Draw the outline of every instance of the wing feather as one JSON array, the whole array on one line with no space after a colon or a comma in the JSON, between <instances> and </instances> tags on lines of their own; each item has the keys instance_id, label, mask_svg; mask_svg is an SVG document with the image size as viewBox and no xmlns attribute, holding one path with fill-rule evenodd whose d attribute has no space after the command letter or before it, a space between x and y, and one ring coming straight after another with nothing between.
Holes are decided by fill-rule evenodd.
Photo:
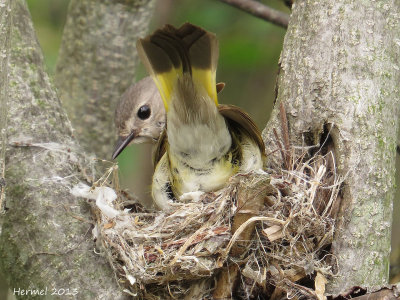
<instances>
[{"instance_id":1,"label":"wing feather","mask_svg":"<svg viewBox=\"0 0 400 300\"><path fill-rule=\"evenodd\" d=\"M238 107L233 105L220 104L218 107L219 112L224 116L227 121L230 128L238 127L247 133L249 137L253 139L258 146L262 154L265 155L265 145L262 139L260 131L257 126L251 118L245 111Z\"/></svg>"}]
</instances>

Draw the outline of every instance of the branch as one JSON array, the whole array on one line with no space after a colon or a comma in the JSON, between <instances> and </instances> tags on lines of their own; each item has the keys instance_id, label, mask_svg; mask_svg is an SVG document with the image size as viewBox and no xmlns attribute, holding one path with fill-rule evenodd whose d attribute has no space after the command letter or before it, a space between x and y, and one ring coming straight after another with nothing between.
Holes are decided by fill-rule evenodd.
<instances>
[{"instance_id":1,"label":"branch","mask_svg":"<svg viewBox=\"0 0 400 300\"><path fill-rule=\"evenodd\" d=\"M72 129L48 76L44 71L42 54L38 45L29 12L25 0L0 0L0 29L11 29L10 43L0 43L0 50L5 50L8 65L8 98L1 93L1 109L6 110L7 120L6 135L1 135L3 145L6 145L5 171L7 195L6 212L0 216L2 225L0 240L0 270L6 277L12 291L36 290L48 289L48 298L55 288L56 293L69 299L125 299L126 295L121 290L110 267L104 258L94 253L94 245L92 235L92 225L73 218L71 214L90 221L91 215L87 203L71 195L70 189L78 183L85 180L79 170L92 168L92 163L83 155L82 151L72 136ZM18 296L27 299L38 298L26 294ZM0 41L4 38L4 30L1 30ZM3 11L9 14L10 18L4 18ZM5 64L1 61L2 72ZM7 84L3 79L1 85Z\"/></svg>"},{"instance_id":2,"label":"branch","mask_svg":"<svg viewBox=\"0 0 400 300\"><path fill-rule=\"evenodd\" d=\"M222 2L229 4L257 17L265 20L281 27L286 28L288 27L289 15L287 14L271 8L267 6L253 0L219 0Z\"/></svg>"},{"instance_id":3,"label":"branch","mask_svg":"<svg viewBox=\"0 0 400 300\"><path fill-rule=\"evenodd\" d=\"M351 286L364 285L368 287L380 285L388 280L392 209L394 194L395 152L398 124L398 110L400 98L397 88L400 77L400 72L391 68L397 63L398 49L394 39L399 29L398 16L400 7L392 1L388 9L391 13L377 9L372 1L357 5L348 0L326 0L323 6L316 6L313 0L303 0L300 5L293 5L289 27L286 34L280 60L280 73L277 81L278 85L277 102L263 134L265 145L275 145L273 129L279 127L279 103L284 103L287 115L291 145L298 147L321 147L322 152L332 149L338 174L345 179L338 202L333 205L339 210L335 225L335 235L331 250L334 258L337 275L328 282L327 291L336 295ZM279 166L282 162L279 152L273 152L268 158L269 167ZM365 52L362 45L368 45L371 51ZM376 77L377 73L391 75L386 77ZM331 138L329 143L325 144L328 133ZM376 13L364 17L372 10ZM343 11L340 15L333 12Z\"/></svg>"},{"instance_id":4,"label":"branch","mask_svg":"<svg viewBox=\"0 0 400 300\"><path fill-rule=\"evenodd\" d=\"M113 121L115 104L122 94L134 80L137 61L136 40L147 32L154 2L153 0L110 1L106 0L95 1L91 0L72 0L70 3L56 70L55 81L61 99L75 130L75 134L81 144L87 152L93 153L98 157L104 159L110 159L116 138Z\"/></svg>"},{"instance_id":5,"label":"branch","mask_svg":"<svg viewBox=\"0 0 400 300\"><path fill-rule=\"evenodd\" d=\"M328 296L329 300L353 299L356 300L381 300L383 299L388 300L392 300L399 299L398 294L399 296L400 290L400 283L390 285L385 285L381 287L375 287L368 289L363 287L357 286L352 287L343 293L338 295L332 296Z\"/></svg>"}]
</instances>

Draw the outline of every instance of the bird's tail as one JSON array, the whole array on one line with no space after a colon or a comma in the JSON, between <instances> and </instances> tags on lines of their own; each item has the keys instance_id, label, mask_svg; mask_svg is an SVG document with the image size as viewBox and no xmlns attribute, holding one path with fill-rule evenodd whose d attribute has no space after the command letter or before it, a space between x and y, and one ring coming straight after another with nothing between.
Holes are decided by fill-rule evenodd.
<instances>
[{"instance_id":1,"label":"bird's tail","mask_svg":"<svg viewBox=\"0 0 400 300\"><path fill-rule=\"evenodd\" d=\"M204 88L210 98L218 105L216 86L216 71L218 56L218 43L215 34L208 32L201 28L190 23L186 23L179 28L176 28L171 25L166 25L145 38L138 41L137 46L138 52L141 59L147 70L153 78L161 94L167 112L173 90L176 86L177 80L188 74L191 78L195 86L200 85Z\"/></svg>"}]
</instances>

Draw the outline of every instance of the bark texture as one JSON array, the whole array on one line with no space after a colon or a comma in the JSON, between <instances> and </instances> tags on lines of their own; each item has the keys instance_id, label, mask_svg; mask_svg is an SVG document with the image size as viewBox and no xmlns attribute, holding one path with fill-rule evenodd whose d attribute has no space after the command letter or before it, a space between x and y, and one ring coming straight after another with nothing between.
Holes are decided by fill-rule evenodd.
<instances>
[{"instance_id":1,"label":"bark texture","mask_svg":"<svg viewBox=\"0 0 400 300\"><path fill-rule=\"evenodd\" d=\"M382 285L388 281L392 203L394 193L395 155L400 99L398 85L400 81L399 64L399 33L400 2L393 0L359 1L343 0L317 1L316 0L295 1L280 60L281 68L278 83L277 104L263 135L268 148L272 150L276 148L272 128L280 129L279 102L284 103L288 117L291 145L322 145L321 134L330 130L339 174L346 176L332 253L337 259L339 274L328 285L330 293L337 294L349 287L357 285L364 286ZM270 156L270 165L280 165L280 158L277 153Z\"/></svg>"},{"instance_id":2,"label":"bark texture","mask_svg":"<svg viewBox=\"0 0 400 300\"><path fill-rule=\"evenodd\" d=\"M98 157L104 159L110 159L116 138L116 134L113 123L115 106L120 96L134 80L135 70L137 63L136 40L146 34L152 11L153 0L100 0L71 0L70 4L57 66L55 80L61 99L75 130L75 134L79 141L86 151L93 153Z\"/></svg>"},{"instance_id":3,"label":"bark texture","mask_svg":"<svg viewBox=\"0 0 400 300\"><path fill-rule=\"evenodd\" d=\"M3 224L0 240L0 268L7 277L11 289L48 289L47 297L20 296L24 299L53 299L58 297L50 296L54 288L63 294L59 298L64 299L126 299L114 279L114 275L104 258L94 253L94 245L91 232L92 226L88 204L70 194L70 188L83 180L81 170L90 167L73 138L71 126L43 68L42 55L33 30L31 19L24 0L0 0L0 26L3 40L3 31L11 27L10 43L1 43L2 51L9 55L1 56L2 71L8 64L9 74L8 92L1 91L1 109L6 110L7 120L6 135L2 135L2 143L6 145L5 175L7 183L7 202L5 214L0 217ZM6 17L3 10L10 7L11 15ZM75 296L66 296L66 290Z\"/></svg>"},{"instance_id":4,"label":"bark texture","mask_svg":"<svg viewBox=\"0 0 400 300\"><path fill-rule=\"evenodd\" d=\"M5 174L5 160L6 138L7 115L8 81L8 64L10 40L10 33L11 29L10 25L11 21L10 12L10 2L3 0L0 3L0 215L4 212L5 200L5 182L4 178ZM1 232L1 218L0 220L0 234Z\"/></svg>"}]
</instances>

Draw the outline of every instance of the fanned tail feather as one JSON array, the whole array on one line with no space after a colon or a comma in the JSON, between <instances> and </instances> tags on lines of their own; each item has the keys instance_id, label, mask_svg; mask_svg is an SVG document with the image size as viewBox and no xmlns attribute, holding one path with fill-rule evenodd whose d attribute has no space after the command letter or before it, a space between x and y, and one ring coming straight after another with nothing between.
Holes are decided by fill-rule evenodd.
<instances>
[{"instance_id":1,"label":"fanned tail feather","mask_svg":"<svg viewBox=\"0 0 400 300\"><path fill-rule=\"evenodd\" d=\"M159 90L165 106L167 110L176 81L185 74L189 74L196 85L202 85L212 100L218 105L216 86L216 69L218 57L218 42L215 35L189 23L186 23L177 29L171 25L166 25L145 38L138 41L137 46L139 55L148 72L153 78Z\"/></svg>"}]
</instances>

